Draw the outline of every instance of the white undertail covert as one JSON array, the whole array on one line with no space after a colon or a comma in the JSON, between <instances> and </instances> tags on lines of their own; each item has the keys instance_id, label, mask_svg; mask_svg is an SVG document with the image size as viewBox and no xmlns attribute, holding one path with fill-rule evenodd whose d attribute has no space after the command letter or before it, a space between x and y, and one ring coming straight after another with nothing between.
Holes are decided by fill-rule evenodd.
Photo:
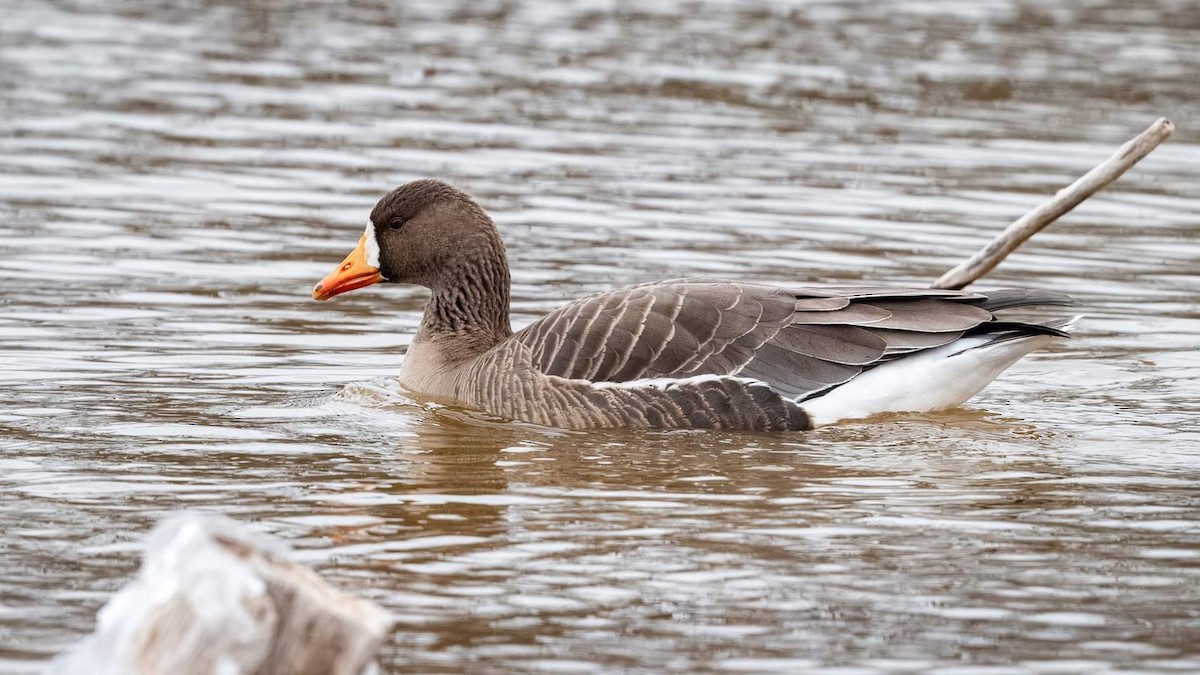
<instances>
[{"instance_id":1,"label":"white undertail covert","mask_svg":"<svg viewBox=\"0 0 1200 675\"><path fill-rule=\"evenodd\" d=\"M927 412L945 410L958 406L976 394L1022 357L1061 338L1053 335L1038 335L1006 340L994 333L961 338L944 346L882 364L865 372L824 395L805 401L801 404L815 427L832 424L842 420L860 419L887 412ZM1062 330L1071 331L1080 317L1076 317L1063 326Z\"/></svg>"}]
</instances>

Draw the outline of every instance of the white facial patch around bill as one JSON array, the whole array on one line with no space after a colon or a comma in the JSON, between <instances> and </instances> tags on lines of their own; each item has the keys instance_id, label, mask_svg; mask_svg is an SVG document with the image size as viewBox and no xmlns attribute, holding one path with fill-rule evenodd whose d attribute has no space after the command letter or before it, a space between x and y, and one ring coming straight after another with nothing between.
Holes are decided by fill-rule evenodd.
<instances>
[{"instance_id":1,"label":"white facial patch around bill","mask_svg":"<svg viewBox=\"0 0 1200 675\"><path fill-rule=\"evenodd\" d=\"M379 255L380 251L375 232L375 227L372 222L368 222L364 235L366 259L367 264L372 268L379 269L380 265Z\"/></svg>"}]
</instances>

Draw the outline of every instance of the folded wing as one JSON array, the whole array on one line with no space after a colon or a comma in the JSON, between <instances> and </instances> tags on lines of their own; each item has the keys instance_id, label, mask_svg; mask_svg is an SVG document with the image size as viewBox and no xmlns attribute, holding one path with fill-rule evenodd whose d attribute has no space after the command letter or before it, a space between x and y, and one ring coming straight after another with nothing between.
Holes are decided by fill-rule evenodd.
<instances>
[{"instance_id":1,"label":"folded wing","mask_svg":"<svg viewBox=\"0 0 1200 675\"><path fill-rule=\"evenodd\" d=\"M534 367L548 375L599 382L624 382L660 378L686 378L704 375L735 376L759 380L787 397L803 399L838 386L877 364L945 344L996 321L993 310L1034 305L1070 303L1066 295L1012 288L986 294L932 289L840 288L794 289L721 281L681 279L629 287L584 298L562 307L517 333L513 338L530 349Z\"/></svg>"}]
</instances>

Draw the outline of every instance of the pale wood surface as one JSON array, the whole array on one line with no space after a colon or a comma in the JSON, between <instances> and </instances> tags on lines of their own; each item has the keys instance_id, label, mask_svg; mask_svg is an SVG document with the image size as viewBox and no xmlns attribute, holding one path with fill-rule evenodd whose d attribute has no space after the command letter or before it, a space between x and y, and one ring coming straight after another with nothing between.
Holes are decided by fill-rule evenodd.
<instances>
[{"instance_id":1,"label":"pale wood surface","mask_svg":"<svg viewBox=\"0 0 1200 675\"><path fill-rule=\"evenodd\" d=\"M375 671L374 657L392 624L388 614L373 604L334 589L311 570L288 561L283 545L221 516L188 514L163 521L148 538L143 565L137 576L99 612L96 632L54 661L49 672L60 675L208 675L235 673L242 675L357 675Z\"/></svg>"}]
</instances>

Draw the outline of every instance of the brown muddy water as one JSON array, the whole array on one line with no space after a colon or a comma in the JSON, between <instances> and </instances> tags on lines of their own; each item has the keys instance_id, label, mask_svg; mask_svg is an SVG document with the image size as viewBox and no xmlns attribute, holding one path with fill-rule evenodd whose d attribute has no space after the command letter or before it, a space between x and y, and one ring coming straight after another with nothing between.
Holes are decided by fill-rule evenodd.
<instances>
[{"instance_id":1,"label":"brown muddy water","mask_svg":"<svg viewBox=\"0 0 1200 675\"><path fill-rule=\"evenodd\" d=\"M95 612L137 567L140 538L160 516L180 508L217 510L281 536L333 583L383 604L399 622L380 659L385 673L940 672L1200 672L1200 113L1200 13L1191 0L1028 2L454 2L97 2L0 0L0 672L26 673L92 629ZM384 191L413 177L438 176L469 190L496 216L513 254L515 317L521 324L577 295L660 276L711 275L769 282L927 284L1014 218L1088 169L1159 116L1172 117L1180 131L1126 178L1035 239L981 285L1024 284L1071 290L1087 318L1076 341L1025 360L960 412L844 425L809 434L556 432L419 404L393 384L424 299L420 289L378 286L318 305L309 290L356 242L371 206Z\"/></svg>"}]
</instances>

